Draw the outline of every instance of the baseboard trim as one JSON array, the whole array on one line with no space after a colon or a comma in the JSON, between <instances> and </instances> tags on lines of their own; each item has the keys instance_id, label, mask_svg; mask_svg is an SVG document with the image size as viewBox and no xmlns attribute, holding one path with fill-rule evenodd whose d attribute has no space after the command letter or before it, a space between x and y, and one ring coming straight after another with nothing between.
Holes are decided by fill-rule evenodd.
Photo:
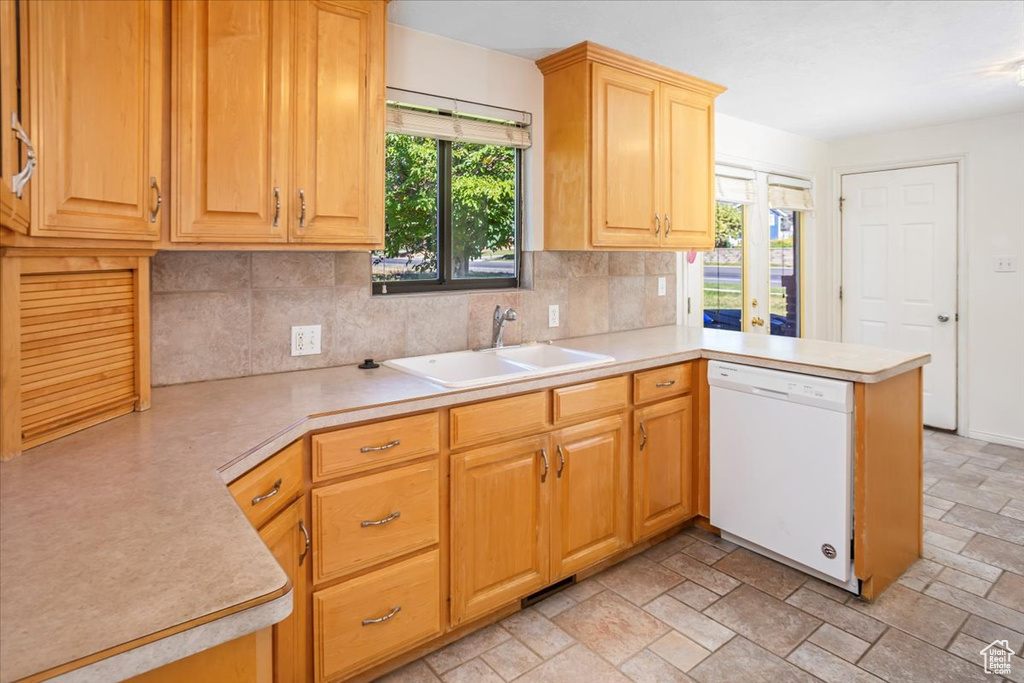
<instances>
[{"instance_id":1,"label":"baseboard trim","mask_svg":"<svg viewBox=\"0 0 1024 683\"><path fill-rule=\"evenodd\" d=\"M991 443L1015 447L1024 449L1024 439L1005 435L988 433L976 430L969 430L963 435L969 438L981 440Z\"/></svg>"}]
</instances>

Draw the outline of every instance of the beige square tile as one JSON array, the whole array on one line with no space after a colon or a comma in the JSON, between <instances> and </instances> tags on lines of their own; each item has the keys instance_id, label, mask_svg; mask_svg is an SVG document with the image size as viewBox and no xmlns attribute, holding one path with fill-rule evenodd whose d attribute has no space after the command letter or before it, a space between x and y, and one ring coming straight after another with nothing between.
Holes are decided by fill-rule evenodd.
<instances>
[{"instance_id":1,"label":"beige square tile","mask_svg":"<svg viewBox=\"0 0 1024 683\"><path fill-rule=\"evenodd\" d=\"M406 316L405 333L405 341L406 353L411 356L450 352L466 349L468 340L468 308L469 296L464 294L411 296L406 298L405 305Z\"/></svg>"},{"instance_id":2,"label":"beige square tile","mask_svg":"<svg viewBox=\"0 0 1024 683\"><path fill-rule=\"evenodd\" d=\"M609 331L617 331L641 328L645 323L645 279L641 276L609 277Z\"/></svg>"},{"instance_id":3,"label":"beige square tile","mask_svg":"<svg viewBox=\"0 0 1024 683\"><path fill-rule=\"evenodd\" d=\"M968 613L898 584L894 584L872 603L854 601L849 604L851 608L896 627L921 639L939 646L945 646L967 618Z\"/></svg>"},{"instance_id":4,"label":"beige square tile","mask_svg":"<svg viewBox=\"0 0 1024 683\"><path fill-rule=\"evenodd\" d=\"M1005 571L1002 576L998 579L988 595L988 599L995 602L1020 612L1024 612L1024 576Z\"/></svg>"},{"instance_id":5,"label":"beige square tile","mask_svg":"<svg viewBox=\"0 0 1024 683\"><path fill-rule=\"evenodd\" d=\"M250 293L246 291L228 292L179 292L153 293L151 300L151 376L154 386L184 383L248 375L250 371Z\"/></svg>"},{"instance_id":6,"label":"beige square tile","mask_svg":"<svg viewBox=\"0 0 1024 683\"><path fill-rule=\"evenodd\" d=\"M742 585L705 610L704 614L783 658L820 626L821 621L748 585Z\"/></svg>"},{"instance_id":7,"label":"beige square tile","mask_svg":"<svg viewBox=\"0 0 1024 683\"><path fill-rule=\"evenodd\" d=\"M252 285L254 289L273 288L298 288L333 287L335 283L334 266L335 256L330 252L252 252Z\"/></svg>"},{"instance_id":8,"label":"beige square tile","mask_svg":"<svg viewBox=\"0 0 1024 683\"><path fill-rule=\"evenodd\" d=\"M608 254L608 274L611 276L630 276L645 275L646 269L646 254L643 252L612 252Z\"/></svg>"},{"instance_id":9,"label":"beige square tile","mask_svg":"<svg viewBox=\"0 0 1024 683\"><path fill-rule=\"evenodd\" d=\"M325 367L333 365L334 326L335 314L334 287L322 288L302 288L252 290L252 327L251 370L253 374L259 374ZM291 357L291 327L297 325L321 325L321 342L322 354Z\"/></svg>"},{"instance_id":10,"label":"beige square tile","mask_svg":"<svg viewBox=\"0 0 1024 683\"><path fill-rule=\"evenodd\" d=\"M785 599L806 581L807 576L799 571L744 548L740 548L715 564L715 568L780 599Z\"/></svg>"},{"instance_id":11,"label":"beige square tile","mask_svg":"<svg viewBox=\"0 0 1024 683\"><path fill-rule=\"evenodd\" d=\"M645 255L645 273L648 275L671 275L675 273L676 265L676 254L673 252L647 252Z\"/></svg>"},{"instance_id":12,"label":"beige square tile","mask_svg":"<svg viewBox=\"0 0 1024 683\"><path fill-rule=\"evenodd\" d=\"M428 655L424 659L429 666L436 672L442 674L451 670L475 658L509 639L511 635L499 625L491 625L466 636Z\"/></svg>"},{"instance_id":13,"label":"beige square tile","mask_svg":"<svg viewBox=\"0 0 1024 683\"><path fill-rule=\"evenodd\" d=\"M670 631L650 645L648 649L656 654L682 671L688 671L705 659L712 653L676 631Z\"/></svg>"},{"instance_id":14,"label":"beige square tile","mask_svg":"<svg viewBox=\"0 0 1024 683\"><path fill-rule=\"evenodd\" d=\"M683 577L668 569L642 556L637 556L610 568L597 575L595 579L608 588L636 605L643 605L683 581Z\"/></svg>"},{"instance_id":15,"label":"beige square tile","mask_svg":"<svg viewBox=\"0 0 1024 683\"><path fill-rule=\"evenodd\" d=\"M669 596L664 595L647 604L644 609L677 631L709 650L716 650L730 640L735 635L733 631L688 606Z\"/></svg>"},{"instance_id":16,"label":"beige square tile","mask_svg":"<svg viewBox=\"0 0 1024 683\"><path fill-rule=\"evenodd\" d=\"M159 251L151 260L151 284L153 293L193 291L228 291L249 289L251 285L250 268L250 254L246 252L227 252Z\"/></svg>"},{"instance_id":17,"label":"beige square tile","mask_svg":"<svg viewBox=\"0 0 1024 683\"><path fill-rule=\"evenodd\" d=\"M935 582L926 589L926 595L950 605L950 609L955 609L962 614L962 609L1017 632L1024 632L1024 613L1018 611L954 587Z\"/></svg>"},{"instance_id":18,"label":"beige square tile","mask_svg":"<svg viewBox=\"0 0 1024 683\"><path fill-rule=\"evenodd\" d=\"M569 312L568 319L570 336L575 337L606 333L609 329L609 278L604 277L569 279Z\"/></svg>"},{"instance_id":19,"label":"beige square tile","mask_svg":"<svg viewBox=\"0 0 1024 683\"><path fill-rule=\"evenodd\" d=\"M338 365L360 363L366 358L373 358L378 361L405 356L406 322L406 311L407 299L403 297L371 296L368 288L361 286L340 286L335 289L335 306L334 362Z\"/></svg>"},{"instance_id":20,"label":"beige square tile","mask_svg":"<svg viewBox=\"0 0 1024 683\"><path fill-rule=\"evenodd\" d=\"M803 643L787 657L788 661L828 683L880 683L881 679L867 672L811 643Z\"/></svg>"},{"instance_id":21,"label":"beige square tile","mask_svg":"<svg viewBox=\"0 0 1024 683\"><path fill-rule=\"evenodd\" d=\"M697 542L687 546L680 551L706 564L711 565L725 557L728 553L711 545L701 542Z\"/></svg>"},{"instance_id":22,"label":"beige square tile","mask_svg":"<svg viewBox=\"0 0 1024 683\"><path fill-rule=\"evenodd\" d=\"M544 341L569 337L569 284L567 280L537 280L532 290L520 289L520 297L522 329L521 334L523 341ZM552 328L548 327L548 305L559 305L560 323L558 327Z\"/></svg>"},{"instance_id":23,"label":"beige square tile","mask_svg":"<svg viewBox=\"0 0 1024 683\"><path fill-rule=\"evenodd\" d=\"M517 679L517 683L580 683L582 674L587 683L628 683L629 679L609 663L582 645L578 644Z\"/></svg>"},{"instance_id":24,"label":"beige square tile","mask_svg":"<svg viewBox=\"0 0 1024 683\"><path fill-rule=\"evenodd\" d=\"M608 275L608 253L599 251L580 251L576 252L565 252L565 266L569 280L586 277L602 277Z\"/></svg>"},{"instance_id":25,"label":"beige square tile","mask_svg":"<svg viewBox=\"0 0 1024 683\"><path fill-rule=\"evenodd\" d=\"M606 591L590 598L555 617L554 622L574 638L612 663L619 664L638 652L669 629L661 622L616 594Z\"/></svg>"},{"instance_id":26,"label":"beige square tile","mask_svg":"<svg viewBox=\"0 0 1024 683\"><path fill-rule=\"evenodd\" d=\"M661 564L671 570L721 595L725 594L740 585L739 581L680 552L664 560Z\"/></svg>"},{"instance_id":27,"label":"beige square tile","mask_svg":"<svg viewBox=\"0 0 1024 683\"><path fill-rule=\"evenodd\" d=\"M540 664L542 660L528 648L520 642L514 638L508 640L485 653L481 657L492 670L502 677L505 681L509 681Z\"/></svg>"},{"instance_id":28,"label":"beige square tile","mask_svg":"<svg viewBox=\"0 0 1024 683\"><path fill-rule=\"evenodd\" d=\"M484 662L479 659L473 659L442 675L442 680L446 683L504 683L504 680L498 675Z\"/></svg>"},{"instance_id":29,"label":"beige square tile","mask_svg":"<svg viewBox=\"0 0 1024 683\"><path fill-rule=\"evenodd\" d=\"M377 683L436 683L441 680L432 672L423 659L419 659L378 679Z\"/></svg>"},{"instance_id":30,"label":"beige square tile","mask_svg":"<svg viewBox=\"0 0 1024 683\"><path fill-rule=\"evenodd\" d=\"M505 345L513 345L521 343L522 323L518 318L520 306L518 290L499 290L501 291L475 293L469 294L468 313L468 337L467 348L474 349L491 347L493 324L493 319L495 307L500 307L503 312L510 307L516 310L517 320L505 323L503 337Z\"/></svg>"},{"instance_id":31,"label":"beige square tile","mask_svg":"<svg viewBox=\"0 0 1024 683\"><path fill-rule=\"evenodd\" d=\"M537 251L532 253L533 274L534 283L544 280L564 280L568 278L568 271L566 263L568 259L568 252L554 251Z\"/></svg>"},{"instance_id":32,"label":"beige square tile","mask_svg":"<svg viewBox=\"0 0 1024 683\"><path fill-rule=\"evenodd\" d=\"M812 643L850 662L856 662L871 645L867 642L828 623L824 623L808 638L808 642Z\"/></svg>"},{"instance_id":33,"label":"beige square tile","mask_svg":"<svg viewBox=\"0 0 1024 683\"><path fill-rule=\"evenodd\" d=\"M701 612L721 597L720 595L703 587L692 581L688 580L669 591L668 594L687 605Z\"/></svg>"},{"instance_id":34,"label":"beige square tile","mask_svg":"<svg viewBox=\"0 0 1024 683\"><path fill-rule=\"evenodd\" d=\"M777 682L794 683L812 683L816 679L795 666L742 637L736 637L690 672L690 676L701 683L773 683Z\"/></svg>"},{"instance_id":35,"label":"beige square tile","mask_svg":"<svg viewBox=\"0 0 1024 683\"><path fill-rule=\"evenodd\" d=\"M688 683L692 681L687 675L649 650L645 649L618 667L635 683Z\"/></svg>"},{"instance_id":36,"label":"beige square tile","mask_svg":"<svg viewBox=\"0 0 1024 683\"><path fill-rule=\"evenodd\" d=\"M335 285L342 286L361 286L370 287L372 262L370 253L363 251L355 251L351 252L339 252L334 254Z\"/></svg>"},{"instance_id":37,"label":"beige square tile","mask_svg":"<svg viewBox=\"0 0 1024 683\"><path fill-rule=\"evenodd\" d=\"M986 677L981 667L967 663L958 657L913 637L897 629L889 629L872 649L867 652L857 665L891 683L904 683L908 681L926 681L930 683L991 683L991 677Z\"/></svg>"},{"instance_id":38,"label":"beige square tile","mask_svg":"<svg viewBox=\"0 0 1024 683\"><path fill-rule=\"evenodd\" d=\"M650 275L646 277L645 302L645 326L658 326L676 324L676 288L673 276L658 276ZM663 296L658 294L658 277L666 277L666 292Z\"/></svg>"},{"instance_id":39,"label":"beige square tile","mask_svg":"<svg viewBox=\"0 0 1024 683\"><path fill-rule=\"evenodd\" d=\"M501 622L502 627L543 658L548 658L574 644L575 640L558 626L538 612L535 608L531 607L508 617Z\"/></svg>"},{"instance_id":40,"label":"beige square tile","mask_svg":"<svg viewBox=\"0 0 1024 683\"><path fill-rule=\"evenodd\" d=\"M800 588L789 597L786 602L816 617L832 624L842 630L869 642L875 641L885 630L885 625L879 621L806 588Z\"/></svg>"}]
</instances>

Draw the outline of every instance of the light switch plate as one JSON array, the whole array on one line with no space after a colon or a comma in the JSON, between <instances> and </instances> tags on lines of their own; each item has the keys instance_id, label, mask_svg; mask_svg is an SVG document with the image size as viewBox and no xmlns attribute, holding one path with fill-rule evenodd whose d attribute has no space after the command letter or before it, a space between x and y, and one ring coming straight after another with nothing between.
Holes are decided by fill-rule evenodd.
<instances>
[{"instance_id":1,"label":"light switch plate","mask_svg":"<svg viewBox=\"0 0 1024 683\"><path fill-rule=\"evenodd\" d=\"M308 325L304 326L291 326L291 356L316 355L321 353L321 325Z\"/></svg>"},{"instance_id":2,"label":"light switch plate","mask_svg":"<svg viewBox=\"0 0 1024 683\"><path fill-rule=\"evenodd\" d=\"M658 296L666 296L666 277L660 276L658 279L658 290L657 292Z\"/></svg>"},{"instance_id":3,"label":"light switch plate","mask_svg":"<svg viewBox=\"0 0 1024 683\"><path fill-rule=\"evenodd\" d=\"M994 272L1017 272L1017 257L1010 255L1003 255L994 257Z\"/></svg>"},{"instance_id":4,"label":"light switch plate","mask_svg":"<svg viewBox=\"0 0 1024 683\"><path fill-rule=\"evenodd\" d=\"M555 304L549 305L549 309L548 322L549 328L559 327L560 322L559 319L559 305Z\"/></svg>"}]
</instances>

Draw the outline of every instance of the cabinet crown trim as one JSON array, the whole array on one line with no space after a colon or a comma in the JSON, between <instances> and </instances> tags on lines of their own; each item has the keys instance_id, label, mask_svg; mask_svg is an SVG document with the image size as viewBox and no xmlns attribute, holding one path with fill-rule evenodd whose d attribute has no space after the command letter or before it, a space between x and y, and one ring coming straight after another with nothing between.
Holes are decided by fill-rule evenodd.
<instances>
[{"instance_id":1,"label":"cabinet crown trim","mask_svg":"<svg viewBox=\"0 0 1024 683\"><path fill-rule=\"evenodd\" d=\"M607 47L590 41L584 41L575 45L536 61L536 65L544 75L560 70L577 63L586 61L604 64L663 82L716 97L727 89L723 86Z\"/></svg>"}]
</instances>

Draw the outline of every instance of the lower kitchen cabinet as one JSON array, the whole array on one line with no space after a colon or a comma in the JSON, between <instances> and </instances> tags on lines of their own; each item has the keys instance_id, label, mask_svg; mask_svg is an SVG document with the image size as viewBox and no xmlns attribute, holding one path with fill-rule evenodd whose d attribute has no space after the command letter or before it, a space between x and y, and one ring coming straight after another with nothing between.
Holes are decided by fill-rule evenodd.
<instances>
[{"instance_id":1,"label":"lower kitchen cabinet","mask_svg":"<svg viewBox=\"0 0 1024 683\"><path fill-rule=\"evenodd\" d=\"M629 546L629 438L627 417L619 414L562 430L553 435L555 447L552 466L555 472L555 487L551 520L551 571L553 580L570 575Z\"/></svg>"},{"instance_id":2,"label":"lower kitchen cabinet","mask_svg":"<svg viewBox=\"0 0 1024 683\"><path fill-rule=\"evenodd\" d=\"M546 585L548 581L548 546L550 485L557 475L551 464L548 435L541 435L451 455L451 625L464 623L509 603Z\"/></svg>"},{"instance_id":3,"label":"lower kitchen cabinet","mask_svg":"<svg viewBox=\"0 0 1024 683\"><path fill-rule=\"evenodd\" d=\"M421 642L441 634L440 585L440 553L436 549L371 572L317 592L313 595L315 681L319 682L344 679L377 663L382 662Z\"/></svg>"},{"instance_id":4,"label":"lower kitchen cabinet","mask_svg":"<svg viewBox=\"0 0 1024 683\"><path fill-rule=\"evenodd\" d=\"M680 398L665 401L636 409L634 413L633 484L633 520L634 542L644 539L685 521L696 514L693 496L693 420L692 397L687 395Z\"/></svg>"},{"instance_id":5,"label":"lower kitchen cabinet","mask_svg":"<svg viewBox=\"0 0 1024 683\"><path fill-rule=\"evenodd\" d=\"M270 683L275 680L272 659L273 640L272 628L267 628L222 644L128 679L128 683L181 683L185 681L215 681L219 683Z\"/></svg>"},{"instance_id":6,"label":"lower kitchen cabinet","mask_svg":"<svg viewBox=\"0 0 1024 683\"><path fill-rule=\"evenodd\" d=\"M309 680L308 601L308 559L310 554L309 531L306 514L306 500L304 496L293 503L260 529L259 534L288 576L293 588L293 611L287 618L273 626L273 683L298 683Z\"/></svg>"}]
</instances>

